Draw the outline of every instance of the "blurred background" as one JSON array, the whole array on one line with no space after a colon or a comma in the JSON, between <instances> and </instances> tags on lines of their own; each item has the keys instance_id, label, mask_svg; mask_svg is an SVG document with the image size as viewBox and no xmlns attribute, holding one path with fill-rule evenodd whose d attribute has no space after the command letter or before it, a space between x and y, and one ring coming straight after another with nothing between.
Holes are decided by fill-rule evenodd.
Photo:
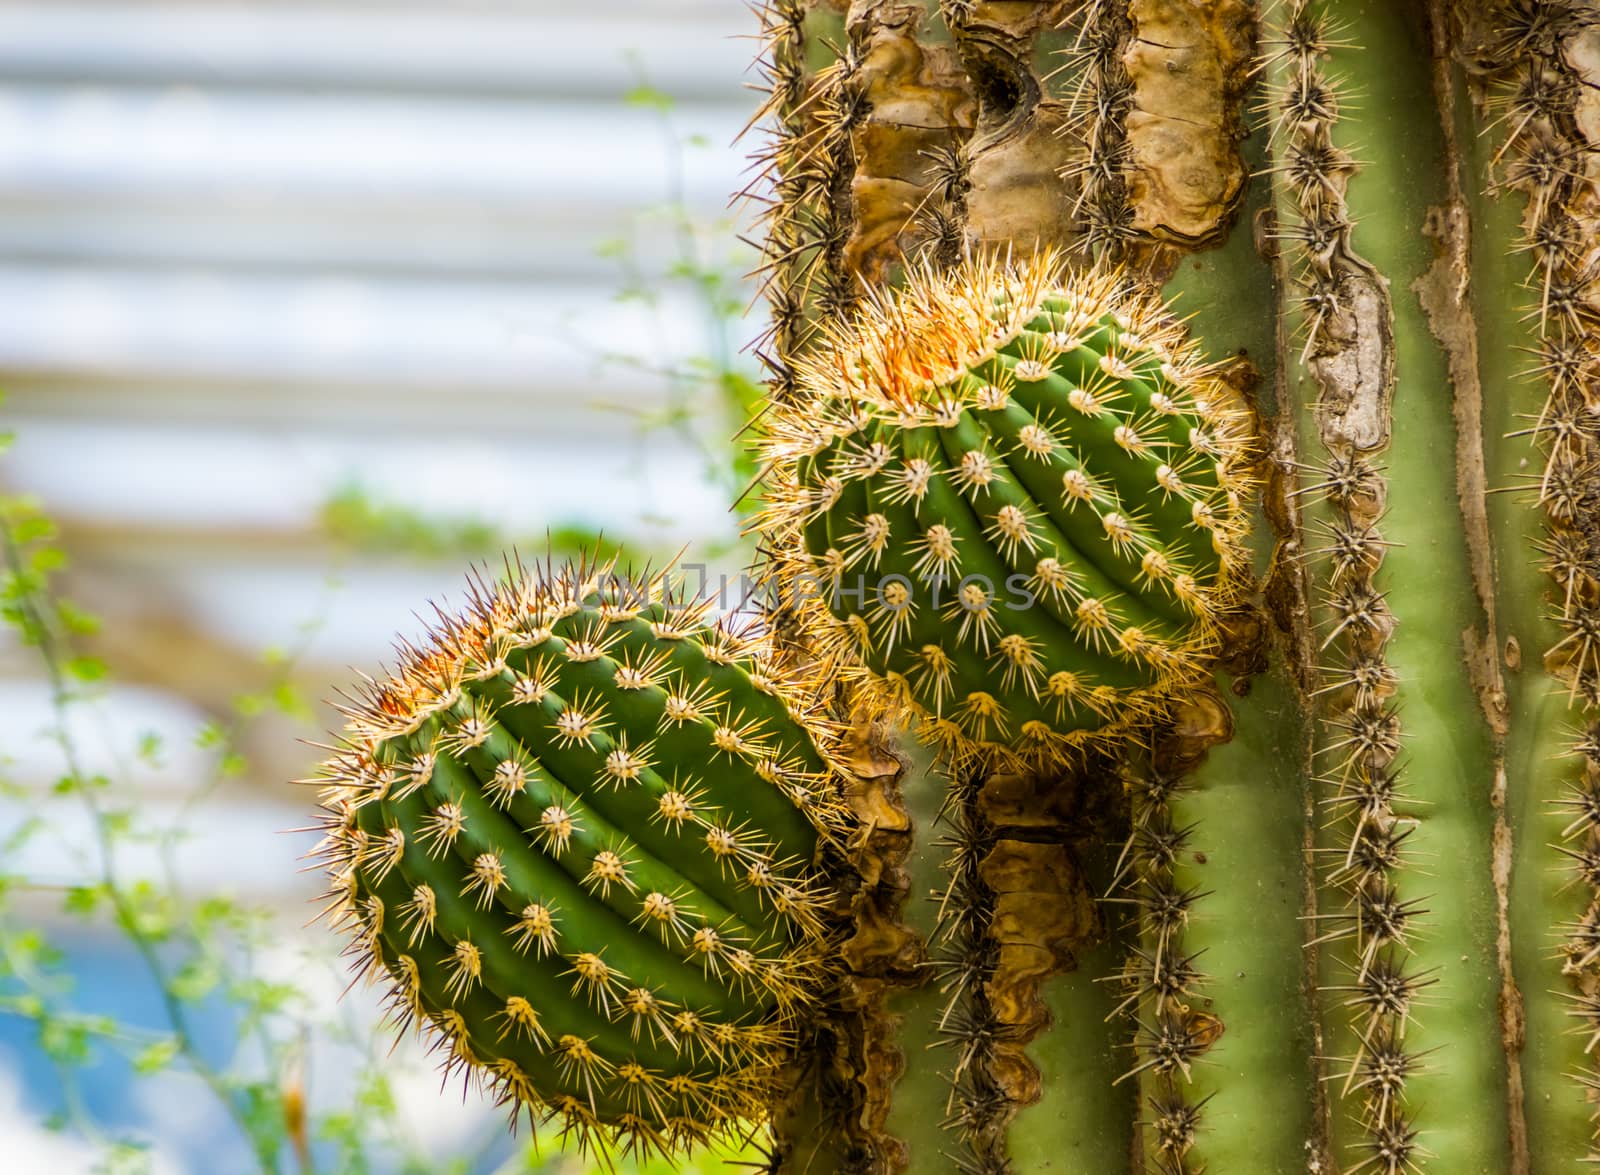
<instances>
[{"instance_id":1,"label":"blurred background","mask_svg":"<svg viewBox=\"0 0 1600 1175\"><path fill-rule=\"evenodd\" d=\"M0 693L0 1165L9 1175L146 1170L164 1173L587 1170L591 1164L506 1139L499 1113L440 1081L408 1045L390 1056L370 993L350 993L326 929L304 929L320 879L302 871L313 793L287 783L311 772L334 689L383 661L395 633L417 634L427 602L456 595L472 562L621 542L659 559L687 545L723 574L745 560L729 505L748 477L729 441L755 394L746 213L727 202L746 182L755 18L740 0L5 0L0 22L0 413L13 438L0 470L9 523Z\"/></svg>"}]
</instances>

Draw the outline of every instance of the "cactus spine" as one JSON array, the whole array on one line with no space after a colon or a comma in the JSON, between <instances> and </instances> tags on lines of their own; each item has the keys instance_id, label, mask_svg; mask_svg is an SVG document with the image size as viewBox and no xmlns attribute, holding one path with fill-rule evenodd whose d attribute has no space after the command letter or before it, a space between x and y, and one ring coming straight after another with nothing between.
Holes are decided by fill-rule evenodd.
<instances>
[{"instance_id":1,"label":"cactus spine","mask_svg":"<svg viewBox=\"0 0 1600 1175\"><path fill-rule=\"evenodd\" d=\"M443 615L424 647L403 649L401 667L351 708L343 745L326 767L325 808L333 917L350 928L364 974L386 984L400 1021L431 1032L455 1067L484 1080L511 1108L555 1117L585 1145L662 1154L738 1133L767 1113L798 1019L822 995L830 965L826 901L815 874L820 841L839 832L838 781L817 743L828 739L802 681L772 658L762 635L707 618L708 602L683 600L659 573L627 580L610 564L578 564L537 574L515 566L498 585L477 584L465 615Z\"/></svg>"}]
</instances>

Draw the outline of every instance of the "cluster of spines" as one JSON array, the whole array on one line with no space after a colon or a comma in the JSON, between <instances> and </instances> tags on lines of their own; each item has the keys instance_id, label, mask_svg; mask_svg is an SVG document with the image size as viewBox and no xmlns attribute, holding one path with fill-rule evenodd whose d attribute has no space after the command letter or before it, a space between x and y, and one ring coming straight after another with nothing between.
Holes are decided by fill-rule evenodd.
<instances>
[{"instance_id":1,"label":"cluster of spines","mask_svg":"<svg viewBox=\"0 0 1600 1175\"><path fill-rule=\"evenodd\" d=\"M988 984L1000 959L992 927L996 896L982 876L981 866L996 842L994 832L979 800L987 773L969 769L952 774L936 820L947 829L937 842L946 852L944 871L950 880L936 896L938 916L931 946L940 989L946 999L938 1023L939 1043L952 1054L946 1074L949 1090L945 1127L953 1132L961 1150L953 1158L957 1169L967 1175L1007 1175L1012 1169L1006 1155L1005 1130L1014 1108L992 1072L997 1048L1007 1031L988 999Z\"/></svg>"},{"instance_id":2,"label":"cluster of spines","mask_svg":"<svg viewBox=\"0 0 1600 1175\"><path fill-rule=\"evenodd\" d=\"M858 281L843 260L852 227L850 190L855 168L853 132L866 113L859 54L851 43L837 47L835 61L815 74L807 64L807 21L812 5L803 0L770 0L759 8L764 49L758 61L766 98L753 121L767 141L756 154L757 177L744 194L764 205L761 271L770 320L768 331L756 344L756 353L768 371L772 397L782 404L795 398L794 359L807 348L817 330L849 312L858 295Z\"/></svg>"},{"instance_id":3,"label":"cluster of spines","mask_svg":"<svg viewBox=\"0 0 1600 1175\"><path fill-rule=\"evenodd\" d=\"M912 251L925 263L939 269L948 269L959 263L970 251L967 198L970 187L970 161L967 142L963 140L923 151L926 161L924 174L927 190L913 216L915 246ZM939 0L938 11L964 59L972 39L969 30L977 8L973 0Z\"/></svg>"},{"instance_id":4,"label":"cluster of spines","mask_svg":"<svg viewBox=\"0 0 1600 1175\"><path fill-rule=\"evenodd\" d=\"M1178 885L1173 868L1180 854L1195 851L1193 827L1179 825L1174 819L1174 805L1191 781L1184 771L1130 758L1124 765L1132 809L1130 833L1119 858L1110 903L1131 905L1135 913L1139 944L1114 982L1122 987L1122 999L1115 1012L1133 1022L1133 1064L1119 1079L1141 1082L1141 1120L1147 1161L1159 1175L1184 1175L1191 1170L1186 1159L1201 1127L1205 1103L1193 1100L1188 1089L1194 1066L1214 1038L1212 1018L1192 1010L1201 1002L1205 976L1194 953L1186 949L1185 935L1190 909L1207 895Z\"/></svg>"},{"instance_id":5,"label":"cluster of spines","mask_svg":"<svg viewBox=\"0 0 1600 1175\"><path fill-rule=\"evenodd\" d=\"M1544 535L1539 547L1552 582L1552 617L1561 635L1544 659L1582 715L1581 731L1572 748L1575 780L1555 804L1569 818L1556 863L1591 900L1577 923L1560 927L1563 969L1571 980L1572 1014L1590 1060L1589 1071L1577 1076L1591 1089L1600 1088L1600 1003L1593 994L1600 981L1600 395L1600 362L1592 345L1600 320L1594 285L1600 262L1592 236L1594 197L1589 164L1594 148L1577 124L1577 104L1587 82L1576 74L1565 51L1578 34L1600 22L1592 5L1566 0L1513 0L1494 6L1493 64L1500 69L1493 101L1504 141L1496 156L1504 170L1504 183L1527 196L1523 244L1531 259L1529 319L1537 325L1537 350L1530 376L1547 388L1546 400L1526 430L1542 458L1532 495L1544 513Z\"/></svg>"},{"instance_id":6,"label":"cluster of spines","mask_svg":"<svg viewBox=\"0 0 1600 1175\"><path fill-rule=\"evenodd\" d=\"M582 564L536 574L512 567L500 586L476 585L464 616L442 615L426 647L403 647L399 670L347 706L348 726L322 777L329 917L349 933L364 976L387 980L398 1020L431 1034L448 1067L480 1079L514 1110L559 1119L581 1145L665 1154L743 1130L765 1117L797 1018L822 992L828 970L828 898L817 891L808 855L844 827L835 779L813 736L828 737L807 679L769 657L763 636L742 624L708 621L708 602L686 602L662 574L624 580L608 567Z\"/></svg>"},{"instance_id":7,"label":"cluster of spines","mask_svg":"<svg viewBox=\"0 0 1600 1175\"><path fill-rule=\"evenodd\" d=\"M928 190L914 218L919 259L938 269L951 269L969 253L967 193L970 187L969 160L965 142L928 150L925 174Z\"/></svg>"},{"instance_id":8,"label":"cluster of spines","mask_svg":"<svg viewBox=\"0 0 1600 1175\"><path fill-rule=\"evenodd\" d=\"M802 167L811 87L805 63L805 23L807 7L803 0L775 0L756 9L764 50L756 63L765 97L757 116L767 141L756 157L759 169L756 184L771 184L771 195L753 185L748 197L765 201L766 235L762 246L766 268L765 290L772 306L769 332L758 348L772 381L772 393L781 400L793 396L793 374L779 358L797 350L806 329L806 310L798 282L819 251L807 222L818 214Z\"/></svg>"},{"instance_id":9,"label":"cluster of spines","mask_svg":"<svg viewBox=\"0 0 1600 1175\"><path fill-rule=\"evenodd\" d=\"M1012 763L1058 759L1100 733L1158 711L1163 688L1195 677L1214 638L1215 620L1239 586L1246 438L1231 396L1156 302L1110 271L1069 272L1048 254L1017 265L982 257L943 275L921 268L897 293L867 296L862 316L801 363L802 402L770 417L767 428L768 508L757 524L773 553L775 586L809 618L820 652L857 678L882 712L911 712L956 758L979 753ZM1096 444L1148 478L1148 487L1120 486L1097 467ZM848 572L869 585L861 609L841 616L836 589ZM1012 581L1024 581L1030 598L1013 608L1000 595ZM938 641L926 637L934 607L946 626ZM1146 407L1128 390L1142 380L1154 387ZM1192 573L1192 558L1217 564ZM1094 439L1068 443L1083 429Z\"/></svg>"},{"instance_id":10,"label":"cluster of spines","mask_svg":"<svg viewBox=\"0 0 1600 1175\"><path fill-rule=\"evenodd\" d=\"M1327 1006L1345 1008L1355 1045L1351 1056L1330 1058L1330 1084L1348 1103L1364 1134L1355 1168L1394 1175L1412 1171L1423 1153L1405 1094L1406 1082L1425 1062L1407 1051L1404 1031L1426 977L1415 972L1409 945L1426 910L1399 886L1409 863L1405 844L1411 825L1395 811L1401 788L1401 727L1395 704L1395 676L1385 651L1394 622L1376 580L1387 548L1380 527L1387 485L1380 468L1351 444L1343 444L1311 472L1315 480L1298 493L1323 504L1327 516L1317 525L1323 545L1308 552L1317 562L1325 629L1321 635L1322 760L1323 808L1348 841L1328 854L1326 880L1344 906L1317 914L1324 926L1314 941L1342 945L1350 972L1345 982L1324 986ZM1352 223L1343 195L1355 161L1335 139L1341 98L1323 63L1334 44L1326 18L1310 0L1288 0L1280 6L1276 62L1283 80L1271 97L1276 182L1298 218L1278 230L1296 262L1305 337L1303 360L1335 345L1329 333L1359 262L1350 246Z\"/></svg>"},{"instance_id":11,"label":"cluster of spines","mask_svg":"<svg viewBox=\"0 0 1600 1175\"><path fill-rule=\"evenodd\" d=\"M1132 31L1126 0L1083 0L1066 21L1076 32L1073 46L1064 51L1065 66L1075 81L1070 95L1071 119L1068 128L1080 145L1063 179L1076 188L1075 214L1079 224L1079 246L1087 256L1099 261L1122 261L1137 237L1126 177L1129 154L1126 123L1133 101L1133 83L1122 60Z\"/></svg>"}]
</instances>

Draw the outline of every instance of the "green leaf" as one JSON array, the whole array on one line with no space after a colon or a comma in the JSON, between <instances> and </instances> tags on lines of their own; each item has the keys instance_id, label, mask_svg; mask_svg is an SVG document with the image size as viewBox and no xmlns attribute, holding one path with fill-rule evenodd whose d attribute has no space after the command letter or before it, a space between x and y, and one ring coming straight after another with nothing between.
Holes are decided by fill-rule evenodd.
<instances>
[{"instance_id":1,"label":"green leaf","mask_svg":"<svg viewBox=\"0 0 1600 1175\"><path fill-rule=\"evenodd\" d=\"M192 1003L202 1000L217 988L221 980L217 964L205 956L197 956L188 960L171 978L169 985L172 994L182 1001Z\"/></svg>"},{"instance_id":2,"label":"green leaf","mask_svg":"<svg viewBox=\"0 0 1600 1175\"><path fill-rule=\"evenodd\" d=\"M64 628L74 635L92 635L98 632L101 626L100 619L68 600L56 599L55 604L57 615Z\"/></svg>"},{"instance_id":3,"label":"green leaf","mask_svg":"<svg viewBox=\"0 0 1600 1175\"><path fill-rule=\"evenodd\" d=\"M143 1075L155 1073L169 1066L182 1050L177 1036L168 1036L154 1042L139 1051L131 1060L135 1072Z\"/></svg>"},{"instance_id":4,"label":"green leaf","mask_svg":"<svg viewBox=\"0 0 1600 1175\"><path fill-rule=\"evenodd\" d=\"M27 994L0 998L0 1009L25 1019L37 1020L46 1015L47 1009L43 1000L35 995Z\"/></svg>"},{"instance_id":5,"label":"green leaf","mask_svg":"<svg viewBox=\"0 0 1600 1175\"><path fill-rule=\"evenodd\" d=\"M371 1113L388 1117L394 1115L397 1107L392 1086L387 1076L380 1071L373 1069L364 1075L356 1092L356 1103L358 1107Z\"/></svg>"},{"instance_id":6,"label":"green leaf","mask_svg":"<svg viewBox=\"0 0 1600 1175\"><path fill-rule=\"evenodd\" d=\"M12 529L13 540L19 545L25 545L53 538L57 532L52 520L38 513L32 513L18 518L13 522ZM36 509L31 502L25 508Z\"/></svg>"},{"instance_id":7,"label":"green leaf","mask_svg":"<svg viewBox=\"0 0 1600 1175\"><path fill-rule=\"evenodd\" d=\"M139 737L136 749L136 756L149 767L162 767L164 746L163 737L156 731L145 731Z\"/></svg>"},{"instance_id":8,"label":"green leaf","mask_svg":"<svg viewBox=\"0 0 1600 1175\"><path fill-rule=\"evenodd\" d=\"M625 103L630 106L650 109L664 113L670 112L675 107L675 101L672 96L652 86L641 84L628 91L624 96Z\"/></svg>"},{"instance_id":9,"label":"green leaf","mask_svg":"<svg viewBox=\"0 0 1600 1175\"><path fill-rule=\"evenodd\" d=\"M302 993L292 984L268 981L257 977L249 977L235 985L232 990L233 1000L254 1018L264 1018L283 1011L299 999Z\"/></svg>"},{"instance_id":10,"label":"green leaf","mask_svg":"<svg viewBox=\"0 0 1600 1175\"><path fill-rule=\"evenodd\" d=\"M115 840L127 836L134 828L134 813L131 809L123 808L104 810L102 817L102 824L109 839Z\"/></svg>"},{"instance_id":11,"label":"green leaf","mask_svg":"<svg viewBox=\"0 0 1600 1175\"><path fill-rule=\"evenodd\" d=\"M197 929L205 930L219 923L234 925L241 924L243 912L235 901L230 897L218 895L205 898L193 910L193 920Z\"/></svg>"},{"instance_id":12,"label":"green leaf","mask_svg":"<svg viewBox=\"0 0 1600 1175\"><path fill-rule=\"evenodd\" d=\"M57 1018L47 1018L39 1023L38 1039L41 1050L54 1061L67 1066L80 1066L87 1063L91 1056L90 1034L85 1024Z\"/></svg>"},{"instance_id":13,"label":"green leaf","mask_svg":"<svg viewBox=\"0 0 1600 1175\"><path fill-rule=\"evenodd\" d=\"M271 695L273 704L279 712L288 717L308 721L314 717L314 713L308 701L296 685L285 680L272 688Z\"/></svg>"},{"instance_id":14,"label":"green leaf","mask_svg":"<svg viewBox=\"0 0 1600 1175\"><path fill-rule=\"evenodd\" d=\"M9 856L15 854L46 826L44 819L38 816L31 816L16 827L0 844L0 849L4 850L3 855Z\"/></svg>"},{"instance_id":15,"label":"green leaf","mask_svg":"<svg viewBox=\"0 0 1600 1175\"><path fill-rule=\"evenodd\" d=\"M29 553L28 566L35 573L42 576L63 569L67 564L66 552L56 547L46 546L36 548Z\"/></svg>"},{"instance_id":16,"label":"green leaf","mask_svg":"<svg viewBox=\"0 0 1600 1175\"><path fill-rule=\"evenodd\" d=\"M81 681L92 682L103 680L107 674L107 668L104 662L98 658L90 656L79 656L70 659L66 664L67 673Z\"/></svg>"},{"instance_id":17,"label":"green leaf","mask_svg":"<svg viewBox=\"0 0 1600 1175\"><path fill-rule=\"evenodd\" d=\"M249 719L260 715L266 707L266 701L261 695L252 693L237 694L232 701L232 706L235 713L242 718Z\"/></svg>"},{"instance_id":18,"label":"green leaf","mask_svg":"<svg viewBox=\"0 0 1600 1175\"><path fill-rule=\"evenodd\" d=\"M140 880L125 888L124 894L127 910L124 917L132 922L131 930L145 937L162 941L171 935L174 923L174 910L171 896L160 890L147 880Z\"/></svg>"},{"instance_id":19,"label":"green leaf","mask_svg":"<svg viewBox=\"0 0 1600 1175\"><path fill-rule=\"evenodd\" d=\"M86 885L70 887L63 902L63 910L72 915L86 918L92 916L99 908L106 895L106 889L100 885Z\"/></svg>"}]
</instances>

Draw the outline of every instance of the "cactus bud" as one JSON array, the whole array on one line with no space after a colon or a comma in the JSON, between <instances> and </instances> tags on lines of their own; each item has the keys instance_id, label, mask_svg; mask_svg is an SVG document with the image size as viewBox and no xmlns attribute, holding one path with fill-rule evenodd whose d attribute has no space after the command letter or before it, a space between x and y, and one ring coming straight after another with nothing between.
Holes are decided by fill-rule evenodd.
<instances>
[{"instance_id":1,"label":"cactus bud","mask_svg":"<svg viewBox=\"0 0 1600 1175\"><path fill-rule=\"evenodd\" d=\"M802 363L799 401L778 408L765 440L772 501L759 523L774 554L773 576L839 664L856 670L881 706L908 710L953 753L1041 761L1159 708L1162 696L1203 672L1220 614L1237 596L1248 556L1243 543L1248 428L1233 392L1197 354L1163 306L1112 271L1071 272L1047 255L1016 266L983 259L942 274L918 272L901 291L883 294Z\"/></svg>"},{"instance_id":2,"label":"cactus bud","mask_svg":"<svg viewBox=\"0 0 1600 1175\"><path fill-rule=\"evenodd\" d=\"M514 1108L557 1116L585 1142L669 1154L764 1115L794 1024L828 979L826 916L814 866L820 843L839 829L837 790L803 686L772 657L761 632L708 618L709 601L685 602L660 574L629 582L606 566L571 566L543 576L517 566L499 586L477 585L465 616L443 618L422 648L405 648L399 670L351 708L342 748L325 767L324 805L334 918L351 931L366 973L386 982L401 1020L433 1032L450 1066L480 1077Z\"/></svg>"}]
</instances>

